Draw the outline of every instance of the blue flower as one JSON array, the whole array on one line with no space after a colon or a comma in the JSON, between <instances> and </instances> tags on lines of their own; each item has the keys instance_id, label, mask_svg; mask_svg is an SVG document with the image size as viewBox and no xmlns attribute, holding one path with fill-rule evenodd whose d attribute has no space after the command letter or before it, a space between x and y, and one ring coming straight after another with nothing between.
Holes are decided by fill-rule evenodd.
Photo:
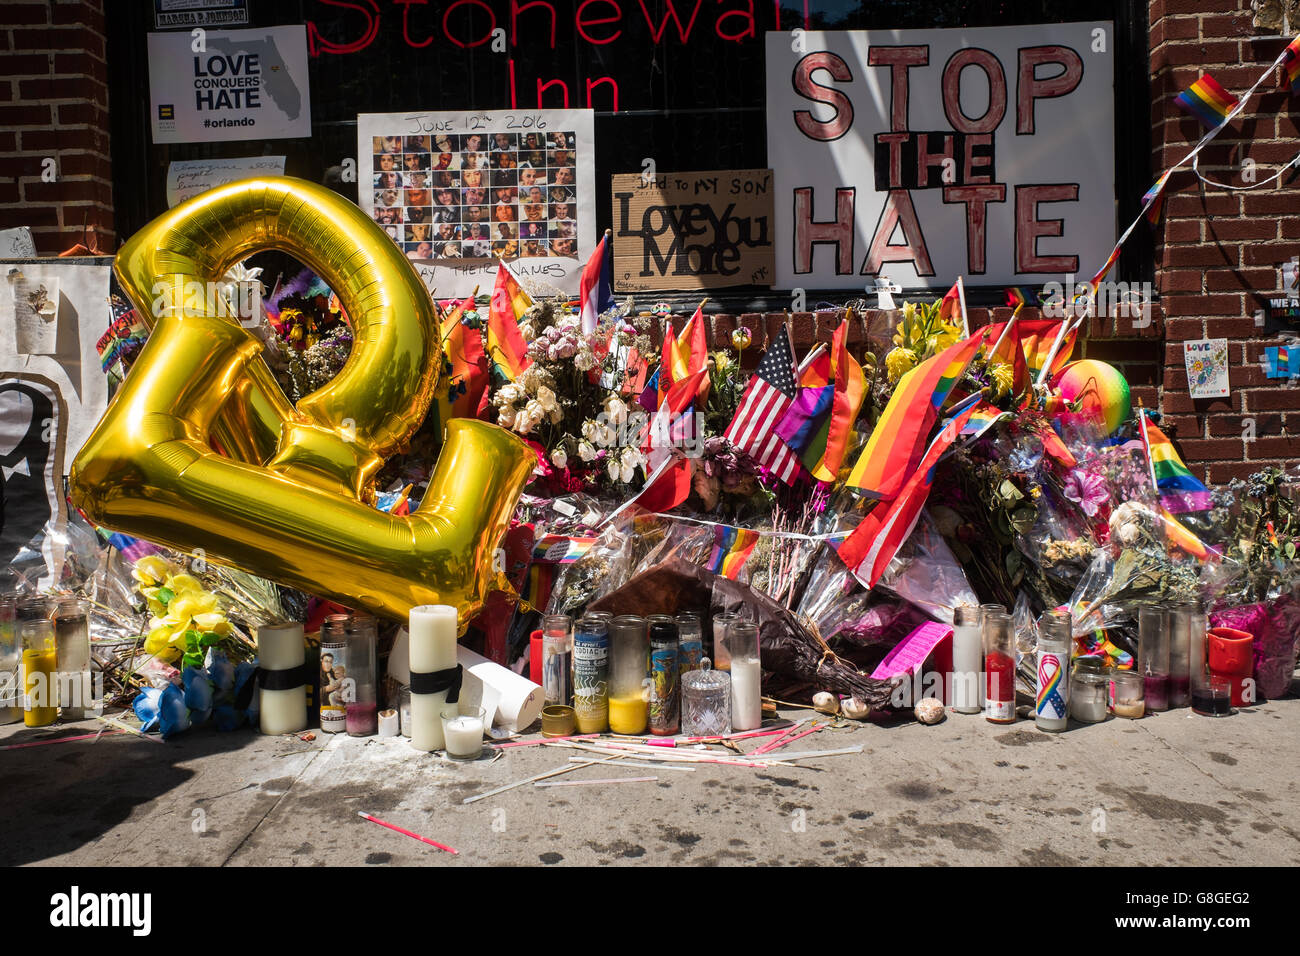
<instances>
[{"instance_id":1,"label":"blue flower","mask_svg":"<svg viewBox=\"0 0 1300 956\"><path fill-rule=\"evenodd\" d=\"M157 729L159 723L160 703L162 691L156 688L149 687L144 689L133 701L133 708L142 725L141 730L146 733Z\"/></svg>"},{"instance_id":2,"label":"blue flower","mask_svg":"<svg viewBox=\"0 0 1300 956\"><path fill-rule=\"evenodd\" d=\"M185 704L181 690L174 685L170 684L161 693L159 708L159 720L161 732L164 739L189 729L191 724L189 711Z\"/></svg>"},{"instance_id":3,"label":"blue flower","mask_svg":"<svg viewBox=\"0 0 1300 956\"><path fill-rule=\"evenodd\" d=\"M185 688L184 703L190 710L192 723L198 725L205 723L210 718L213 705L213 686L206 669L188 667L183 670L182 678Z\"/></svg>"}]
</instances>

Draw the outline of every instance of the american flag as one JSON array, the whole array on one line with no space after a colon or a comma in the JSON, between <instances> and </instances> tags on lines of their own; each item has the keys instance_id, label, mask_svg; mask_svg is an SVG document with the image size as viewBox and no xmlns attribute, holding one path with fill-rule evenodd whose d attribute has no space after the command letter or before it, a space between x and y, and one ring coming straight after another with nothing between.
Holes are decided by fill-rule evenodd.
<instances>
[{"instance_id":1,"label":"american flag","mask_svg":"<svg viewBox=\"0 0 1300 956\"><path fill-rule=\"evenodd\" d=\"M782 333L777 336L760 361L737 411L724 436L735 446L772 471L774 475L786 484L791 484L802 469L797 457L776 433L775 428L796 395L796 366L788 326L783 326Z\"/></svg>"}]
</instances>

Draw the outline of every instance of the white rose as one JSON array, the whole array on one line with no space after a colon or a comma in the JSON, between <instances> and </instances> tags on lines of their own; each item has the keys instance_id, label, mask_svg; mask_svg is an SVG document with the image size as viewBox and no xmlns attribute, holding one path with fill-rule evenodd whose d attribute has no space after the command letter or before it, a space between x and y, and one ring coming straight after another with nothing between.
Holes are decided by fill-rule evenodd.
<instances>
[{"instance_id":1,"label":"white rose","mask_svg":"<svg viewBox=\"0 0 1300 956\"><path fill-rule=\"evenodd\" d=\"M558 469L564 469L567 465L567 455L563 447L561 446L554 449L550 455L550 459L553 465Z\"/></svg>"},{"instance_id":2,"label":"white rose","mask_svg":"<svg viewBox=\"0 0 1300 956\"><path fill-rule=\"evenodd\" d=\"M619 460L615 457L611 456L607 462L607 470L612 481L619 481L621 469Z\"/></svg>"},{"instance_id":3,"label":"white rose","mask_svg":"<svg viewBox=\"0 0 1300 956\"><path fill-rule=\"evenodd\" d=\"M512 428L515 423L518 411L514 406L506 405L499 410L498 424L505 428Z\"/></svg>"},{"instance_id":4,"label":"white rose","mask_svg":"<svg viewBox=\"0 0 1300 956\"><path fill-rule=\"evenodd\" d=\"M575 354L573 359L575 367L580 371L587 372L596 366L596 359L594 354L590 349L584 348L579 348Z\"/></svg>"},{"instance_id":5,"label":"white rose","mask_svg":"<svg viewBox=\"0 0 1300 956\"><path fill-rule=\"evenodd\" d=\"M626 419L627 411L627 406L616 396L611 396L604 402L604 410L610 421L616 424L620 424Z\"/></svg>"},{"instance_id":6,"label":"white rose","mask_svg":"<svg viewBox=\"0 0 1300 956\"><path fill-rule=\"evenodd\" d=\"M581 433L584 439L593 444L600 444L601 428L594 420L589 419L582 424Z\"/></svg>"},{"instance_id":7,"label":"white rose","mask_svg":"<svg viewBox=\"0 0 1300 956\"><path fill-rule=\"evenodd\" d=\"M557 407L557 400L555 392L551 389L545 386L540 386L537 392L537 399L543 410L549 413Z\"/></svg>"},{"instance_id":8,"label":"white rose","mask_svg":"<svg viewBox=\"0 0 1300 956\"><path fill-rule=\"evenodd\" d=\"M578 454L581 460L585 462L593 461L596 457L596 449L585 439L578 442Z\"/></svg>"},{"instance_id":9,"label":"white rose","mask_svg":"<svg viewBox=\"0 0 1300 956\"><path fill-rule=\"evenodd\" d=\"M523 391L516 383L508 383L501 388L497 394L497 398L503 403L508 404L514 404L526 397Z\"/></svg>"}]
</instances>

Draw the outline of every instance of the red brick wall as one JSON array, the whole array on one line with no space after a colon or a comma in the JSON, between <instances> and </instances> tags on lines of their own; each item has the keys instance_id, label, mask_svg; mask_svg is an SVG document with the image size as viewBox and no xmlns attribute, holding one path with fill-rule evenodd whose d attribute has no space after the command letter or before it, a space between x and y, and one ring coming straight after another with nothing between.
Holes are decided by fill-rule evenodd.
<instances>
[{"instance_id":1,"label":"red brick wall","mask_svg":"<svg viewBox=\"0 0 1300 956\"><path fill-rule=\"evenodd\" d=\"M1283 380L1269 380L1259 364L1265 347L1281 343L1255 327L1254 314L1268 296L1279 292L1279 264L1300 252L1300 180L1287 187L1277 183L1244 193L1203 187L1190 170L1174 174L1157 237L1156 280L1167 320L1161 407L1190 468L1217 483L1248 474L1264 466L1300 459L1300 391ZM1234 95L1242 95L1284 48L1288 39L1260 37L1253 27L1249 0L1150 0L1153 170L1162 171L1182 159L1205 129L1180 109L1172 98L1207 71ZM1244 159L1257 163L1256 181L1266 179L1300 151L1300 113L1273 77L1266 81L1238 118L1201 153L1201 172L1216 181L1243 186ZM1207 337L1229 338L1231 395L1225 399L1190 399L1181 343ZM1255 439L1246 441L1247 419L1254 419Z\"/></svg>"},{"instance_id":2,"label":"red brick wall","mask_svg":"<svg viewBox=\"0 0 1300 956\"><path fill-rule=\"evenodd\" d=\"M30 225L39 255L55 255L81 242L102 252L112 252L114 241L103 0L48 0L41 2L6 0L0 4L0 228Z\"/></svg>"}]
</instances>

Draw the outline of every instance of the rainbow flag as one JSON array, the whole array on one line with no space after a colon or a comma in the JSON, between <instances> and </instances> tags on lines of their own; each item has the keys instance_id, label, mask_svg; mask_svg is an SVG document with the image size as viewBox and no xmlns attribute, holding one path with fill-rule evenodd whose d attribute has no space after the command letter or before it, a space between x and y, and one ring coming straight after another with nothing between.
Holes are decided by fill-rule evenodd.
<instances>
[{"instance_id":1,"label":"rainbow flag","mask_svg":"<svg viewBox=\"0 0 1300 956\"><path fill-rule=\"evenodd\" d=\"M483 349L482 334L478 329L468 327L462 323L463 313L474 305L474 297L470 296L458 303L442 318L441 327L443 354L443 373L440 377L437 404L440 423L445 424L449 419L459 417L476 417L486 396L490 378L488 363Z\"/></svg>"},{"instance_id":2,"label":"rainbow flag","mask_svg":"<svg viewBox=\"0 0 1300 956\"><path fill-rule=\"evenodd\" d=\"M714 528L714 545L706 566L712 572L733 581L738 579L740 573L756 546L760 538L759 532L747 529L719 525Z\"/></svg>"},{"instance_id":3,"label":"rainbow flag","mask_svg":"<svg viewBox=\"0 0 1300 956\"><path fill-rule=\"evenodd\" d=\"M527 346L518 327L519 319L533 303L503 262L499 262L496 280L490 302L487 329L488 355L510 381L514 381L532 363L526 354Z\"/></svg>"},{"instance_id":4,"label":"rainbow flag","mask_svg":"<svg viewBox=\"0 0 1300 956\"><path fill-rule=\"evenodd\" d=\"M1180 549L1202 561L1208 560L1213 552L1199 538L1185 526L1166 508L1162 505L1159 510L1160 515L1164 522L1166 537L1169 544Z\"/></svg>"},{"instance_id":5,"label":"rainbow flag","mask_svg":"<svg viewBox=\"0 0 1300 956\"><path fill-rule=\"evenodd\" d=\"M556 534L543 534L534 541L531 559L535 562L545 562L555 564L571 564L587 553L598 539L594 536L579 537Z\"/></svg>"},{"instance_id":6,"label":"rainbow flag","mask_svg":"<svg viewBox=\"0 0 1300 956\"><path fill-rule=\"evenodd\" d=\"M556 565L534 562L529 567L528 576L522 595L523 600L540 614L545 612L555 580L559 572Z\"/></svg>"},{"instance_id":7,"label":"rainbow flag","mask_svg":"<svg viewBox=\"0 0 1300 956\"><path fill-rule=\"evenodd\" d=\"M968 425L979 403L973 403L943 427L928 447L923 458L892 501L879 503L836 548L840 557L859 580L869 589L877 584L898 550L914 529L931 488L939 460Z\"/></svg>"},{"instance_id":8,"label":"rainbow flag","mask_svg":"<svg viewBox=\"0 0 1300 956\"><path fill-rule=\"evenodd\" d=\"M1300 36L1297 36L1288 46L1284 52L1283 67L1284 74L1283 79L1283 86L1289 86L1292 95L1300 95Z\"/></svg>"},{"instance_id":9,"label":"rainbow flag","mask_svg":"<svg viewBox=\"0 0 1300 956\"><path fill-rule=\"evenodd\" d=\"M830 351L820 354L801 371L799 392L775 428L776 433L800 459L806 469L819 481L833 484L843 463L852 429L865 395L865 376L859 364L847 351L847 333L849 324L846 320L836 329Z\"/></svg>"},{"instance_id":10,"label":"rainbow flag","mask_svg":"<svg viewBox=\"0 0 1300 956\"><path fill-rule=\"evenodd\" d=\"M1212 505L1211 495L1207 487L1190 472L1181 459L1170 440L1155 424L1148 420L1145 411L1140 411L1140 419L1142 436L1151 468L1152 477L1160 494L1163 507L1170 512L1178 514L1208 510Z\"/></svg>"},{"instance_id":11,"label":"rainbow flag","mask_svg":"<svg viewBox=\"0 0 1300 956\"><path fill-rule=\"evenodd\" d=\"M925 441L945 400L981 346L984 337L982 332L956 343L904 374L897 384L889 402L876 424L847 481L848 486L869 497L888 500L897 496L908 477L915 471L925 452Z\"/></svg>"},{"instance_id":12,"label":"rainbow flag","mask_svg":"<svg viewBox=\"0 0 1300 956\"><path fill-rule=\"evenodd\" d=\"M1008 287L1004 289L1006 307L1013 308L1023 305L1036 306L1040 304L1040 297L1038 292L1024 287Z\"/></svg>"},{"instance_id":13,"label":"rainbow flag","mask_svg":"<svg viewBox=\"0 0 1300 956\"><path fill-rule=\"evenodd\" d=\"M959 279L944 296L940 304L939 318L947 323L964 327L964 316L961 305L961 280Z\"/></svg>"},{"instance_id":14,"label":"rainbow flag","mask_svg":"<svg viewBox=\"0 0 1300 956\"><path fill-rule=\"evenodd\" d=\"M669 391L674 384L708 367L707 322L702 312L703 302L684 326L679 336L674 333L671 321L666 324L662 349L662 357L658 378L658 402L661 406ZM707 396L711 381L707 374L699 382L697 396L702 402Z\"/></svg>"},{"instance_id":15,"label":"rainbow flag","mask_svg":"<svg viewBox=\"0 0 1300 956\"><path fill-rule=\"evenodd\" d=\"M1162 211L1164 199L1164 189L1173 171L1171 168L1163 173L1153 186L1149 188L1142 198L1143 215L1153 227L1158 224Z\"/></svg>"},{"instance_id":16,"label":"rainbow flag","mask_svg":"<svg viewBox=\"0 0 1300 956\"><path fill-rule=\"evenodd\" d=\"M985 401L981 400L975 403L965 421L958 431L958 436L962 438L977 438L1002 419L1009 416L1010 412L1003 411Z\"/></svg>"},{"instance_id":17,"label":"rainbow flag","mask_svg":"<svg viewBox=\"0 0 1300 956\"><path fill-rule=\"evenodd\" d=\"M1031 383L1025 356L1020 343L1020 336L1022 321L1017 317L1013 317L1014 326L1007 332L1007 323L996 323L985 327L984 332L990 348L997 347L986 359L986 367L995 364L1010 364L1013 370L1012 396L1019 395L1025 392Z\"/></svg>"},{"instance_id":18,"label":"rainbow flag","mask_svg":"<svg viewBox=\"0 0 1300 956\"><path fill-rule=\"evenodd\" d=\"M1117 243L1107 259L1100 269L1093 275L1089 282L1091 294L1095 297L1099 283L1111 269L1118 260L1121 252L1121 244ZM1076 299L1082 297L1080 294Z\"/></svg>"},{"instance_id":19,"label":"rainbow flag","mask_svg":"<svg viewBox=\"0 0 1300 956\"><path fill-rule=\"evenodd\" d=\"M1203 74L1197 81L1175 98L1176 104L1187 112L1195 116L1208 127L1213 129L1223 124L1229 115L1238 104L1238 99L1228 92L1208 74Z\"/></svg>"},{"instance_id":20,"label":"rainbow flag","mask_svg":"<svg viewBox=\"0 0 1300 956\"><path fill-rule=\"evenodd\" d=\"M1058 319L1022 319L1018 321L1016 330L1029 372L1036 378L1043 366L1064 320ZM1070 360L1077 335L1077 328L1068 332L1063 343L1054 360L1048 378L1054 377Z\"/></svg>"}]
</instances>

